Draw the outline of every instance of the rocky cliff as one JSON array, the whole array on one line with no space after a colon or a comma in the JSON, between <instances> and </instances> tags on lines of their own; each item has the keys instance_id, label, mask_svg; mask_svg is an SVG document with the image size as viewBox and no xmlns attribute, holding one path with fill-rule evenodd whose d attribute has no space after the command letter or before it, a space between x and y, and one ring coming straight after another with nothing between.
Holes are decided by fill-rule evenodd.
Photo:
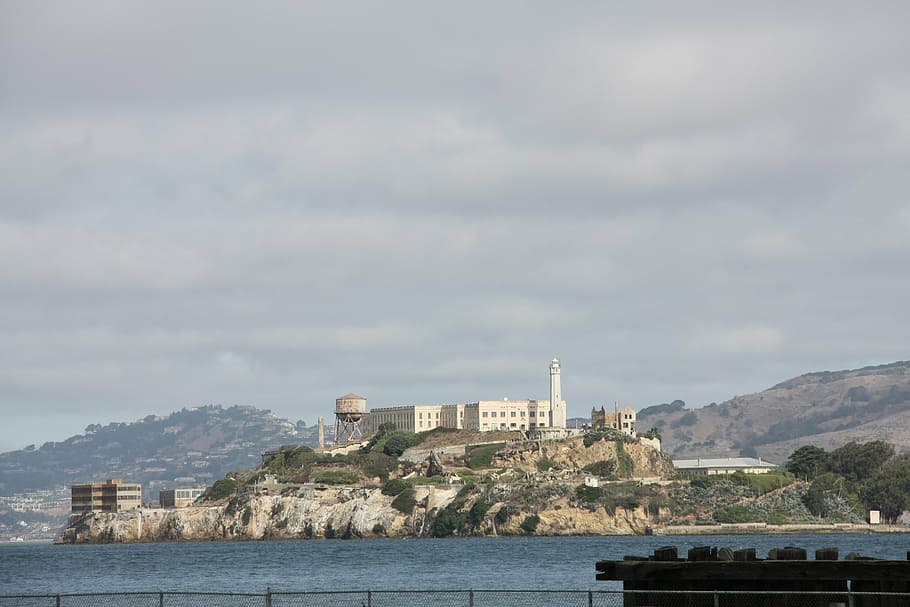
<instances>
[{"instance_id":1,"label":"rocky cliff","mask_svg":"<svg viewBox=\"0 0 910 607\"><path fill-rule=\"evenodd\" d=\"M519 467L532 470L540 468L543 462L548 462L555 469L577 473L593 465L604 462L612 464L614 474L620 477L640 479L645 478L672 478L675 474L675 470L670 460L658 450L635 441L626 442L600 439L586 441L583 436L556 442L531 442L519 443L499 452L494 460L496 464L509 467ZM629 470L620 470L621 451L627 456Z\"/></svg>"},{"instance_id":2,"label":"rocky cliff","mask_svg":"<svg viewBox=\"0 0 910 607\"><path fill-rule=\"evenodd\" d=\"M293 496L239 495L225 505L191 507L176 509L142 509L117 513L92 513L71 521L63 536L64 543L98 543L115 542L248 540L304 538L406 537L420 532L414 526L418 519L414 514L406 516L391 507L391 498L382 494L379 489L342 488L302 488ZM448 503L457 491L435 488L424 488L421 497L424 503Z\"/></svg>"},{"instance_id":3,"label":"rocky cliff","mask_svg":"<svg viewBox=\"0 0 910 607\"><path fill-rule=\"evenodd\" d=\"M407 515L391 507L392 498L382 494L379 489L335 488L321 490L305 489L293 496L241 496L224 505L190 507L178 509L142 509L117 513L93 513L73 518L62 536L63 543L124 543L170 541L212 541L325 538L420 537L430 535L431 518L452 504L462 487L421 486L417 488L417 506ZM536 535L634 534L643 532L651 520L644 508L618 509L611 515L600 509L576 507L568 496L556 494L546 507L534 512L540 519ZM520 524L529 513L500 501L468 534L474 535L520 535L525 533ZM455 505L466 513L481 497L475 495ZM512 507L512 515L505 520L497 519L498 510Z\"/></svg>"}]
</instances>

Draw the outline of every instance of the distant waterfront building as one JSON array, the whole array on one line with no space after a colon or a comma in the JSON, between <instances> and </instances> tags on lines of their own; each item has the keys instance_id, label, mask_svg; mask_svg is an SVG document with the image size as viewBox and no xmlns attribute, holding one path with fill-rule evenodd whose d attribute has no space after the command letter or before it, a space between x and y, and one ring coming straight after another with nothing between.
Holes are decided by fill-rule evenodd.
<instances>
[{"instance_id":1,"label":"distant waterfront building","mask_svg":"<svg viewBox=\"0 0 910 607\"><path fill-rule=\"evenodd\" d=\"M100 512L117 512L139 508L142 504L142 492L141 485L137 483L125 483L122 479L114 478L101 483L75 484L71 486L71 513Z\"/></svg>"},{"instance_id":2,"label":"distant waterfront building","mask_svg":"<svg viewBox=\"0 0 910 607\"><path fill-rule=\"evenodd\" d=\"M411 433L428 431L439 427L478 431L560 429L566 429L566 403L562 398L559 360L554 358L550 365L550 400L513 400L509 399L495 400L484 400L461 404L437 404L405 405L370 409L364 416L363 425L367 434L375 433L385 423L392 423L398 431Z\"/></svg>"},{"instance_id":3,"label":"distant waterfront building","mask_svg":"<svg viewBox=\"0 0 910 607\"><path fill-rule=\"evenodd\" d=\"M726 458L702 458L673 460L673 464L679 472L697 475L716 475L733 474L737 472L756 474L770 472L778 467L778 465L765 461L760 458L742 457L730 457Z\"/></svg>"},{"instance_id":4,"label":"distant waterfront building","mask_svg":"<svg viewBox=\"0 0 910 607\"><path fill-rule=\"evenodd\" d=\"M205 491L207 487L190 487L188 488L179 488L167 490L163 490L159 492L159 503L162 508L182 508L193 504L197 498L201 496Z\"/></svg>"}]
</instances>

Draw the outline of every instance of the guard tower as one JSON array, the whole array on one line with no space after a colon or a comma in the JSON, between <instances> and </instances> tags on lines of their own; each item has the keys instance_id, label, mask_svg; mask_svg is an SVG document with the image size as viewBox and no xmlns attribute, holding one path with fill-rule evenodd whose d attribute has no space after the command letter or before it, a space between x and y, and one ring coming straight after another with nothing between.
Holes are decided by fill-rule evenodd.
<instances>
[{"instance_id":1,"label":"guard tower","mask_svg":"<svg viewBox=\"0 0 910 607\"><path fill-rule=\"evenodd\" d=\"M334 442L336 446L354 442L362 438L362 432L360 426L360 422L366 412L366 398L355 394L350 393L336 399L334 438Z\"/></svg>"}]
</instances>

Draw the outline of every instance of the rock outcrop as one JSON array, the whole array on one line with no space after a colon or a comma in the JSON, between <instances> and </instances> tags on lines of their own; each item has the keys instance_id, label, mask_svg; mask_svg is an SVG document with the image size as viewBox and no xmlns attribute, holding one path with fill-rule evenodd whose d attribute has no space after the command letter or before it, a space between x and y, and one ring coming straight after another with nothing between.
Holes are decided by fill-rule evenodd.
<instances>
[{"instance_id":1,"label":"rock outcrop","mask_svg":"<svg viewBox=\"0 0 910 607\"><path fill-rule=\"evenodd\" d=\"M416 491L417 505L410 514L401 513L391 506L392 498L381 493L379 489L335 488L295 496L241 496L224 505L191 507L176 509L141 509L116 513L92 513L72 518L61 539L65 543L127 543L173 541L222 541L325 538L418 537L430 535L432 518L454 501L461 487L421 486ZM532 513L517 508L506 522L494 522L495 514L507 503L496 503L482 524L469 532L473 535L524 535L520 523L529 514L540 515L537 535L607 535L643 533L651 520L644 508L627 509L617 508L612 516L603 510L573 506L568 499L563 497ZM476 500L476 496L462 507L467 511Z\"/></svg>"},{"instance_id":2,"label":"rock outcrop","mask_svg":"<svg viewBox=\"0 0 910 607\"><path fill-rule=\"evenodd\" d=\"M530 441L516 444L500 452L494 460L496 464L511 467L518 467L528 470L535 470L540 462L545 459L550 461L559 469L576 473L581 471L587 466L601 462L618 462L618 445L612 440L596 440L585 446L583 436L556 442L548 442ZM636 479L667 478L674 476L675 472L671 461L662 453L648 446L635 442L623 443L622 449L630 456L632 468L627 477Z\"/></svg>"},{"instance_id":3,"label":"rock outcrop","mask_svg":"<svg viewBox=\"0 0 910 607\"><path fill-rule=\"evenodd\" d=\"M293 496L239 495L223 506L197 506L175 509L142 509L113 513L91 513L71 520L61 539L66 543L97 543L120 542L246 540L308 538L408 537L420 534L414 523L422 518L417 511L429 504L444 508L458 491L450 488L422 487L417 496L423 505L407 516L391 507L392 498L382 494L380 489L340 488L303 488Z\"/></svg>"}]
</instances>

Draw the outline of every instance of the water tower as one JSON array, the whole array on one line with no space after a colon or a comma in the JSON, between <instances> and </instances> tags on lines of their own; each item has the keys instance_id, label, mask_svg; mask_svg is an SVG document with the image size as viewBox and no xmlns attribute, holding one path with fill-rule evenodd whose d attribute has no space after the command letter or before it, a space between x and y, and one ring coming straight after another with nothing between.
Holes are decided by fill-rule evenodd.
<instances>
[{"instance_id":1,"label":"water tower","mask_svg":"<svg viewBox=\"0 0 910 607\"><path fill-rule=\"evenodd\" d=\"M362 432L360 426L360 421L366 413L366 398L350 393L336 399L334 441L335 446L357 441L362 438Z\"/></svg>"}]
</instances>

